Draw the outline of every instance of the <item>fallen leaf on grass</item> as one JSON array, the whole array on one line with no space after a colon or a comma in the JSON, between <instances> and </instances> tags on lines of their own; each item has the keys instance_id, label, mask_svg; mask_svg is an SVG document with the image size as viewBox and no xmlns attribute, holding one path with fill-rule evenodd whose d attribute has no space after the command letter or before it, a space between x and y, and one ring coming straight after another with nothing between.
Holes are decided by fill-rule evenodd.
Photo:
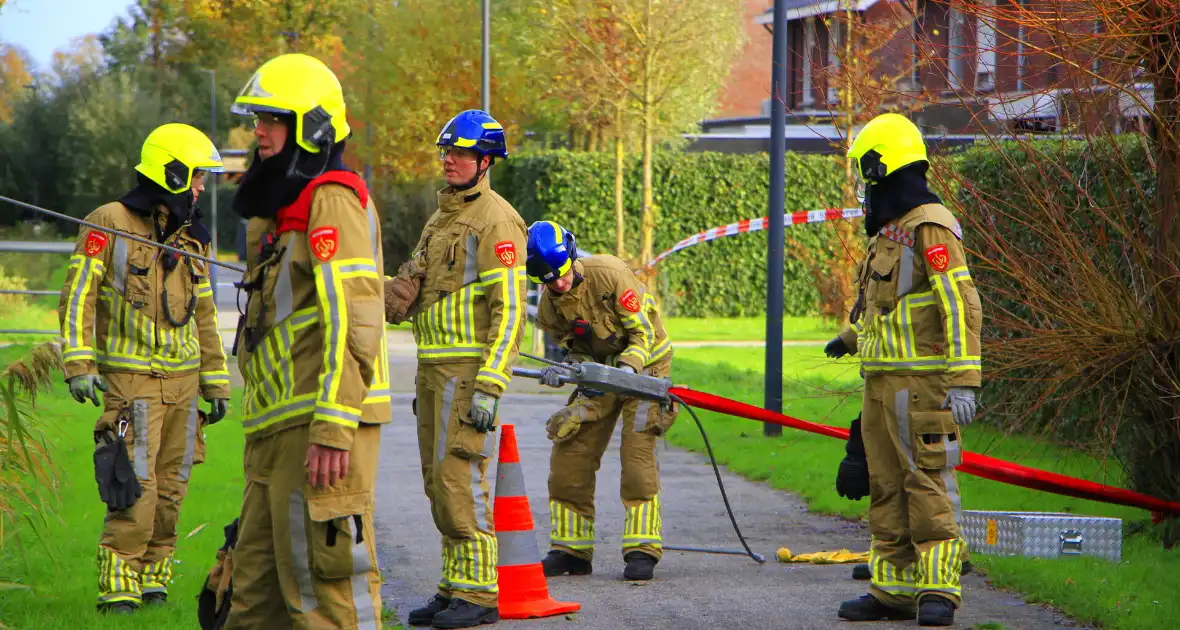
<instances>
[{"instance_id":1,"label":"fallen leaf on grass","mask_svg":"<svg viewBox=\"0 0 1180 630\"><path fill-rule=\"evenodd\" d=\"M190 539L204 529L209 523L202 523L193 529L186 537L186 539Z\"/></svg>"}]
</instances>

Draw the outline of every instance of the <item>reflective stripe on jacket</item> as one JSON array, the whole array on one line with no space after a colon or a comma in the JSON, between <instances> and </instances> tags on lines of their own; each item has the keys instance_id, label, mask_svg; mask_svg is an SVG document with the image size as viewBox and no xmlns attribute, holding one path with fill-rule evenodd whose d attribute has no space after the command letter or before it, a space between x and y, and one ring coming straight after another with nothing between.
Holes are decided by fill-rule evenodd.
<instances>
[{"instance_id":1,"label":"reflective stripe on jacket","mask_svg":"<svg viewBox=\"0 0 1180 630\"><path fill-rule=\"evenodd\" d=\"M558 295L546 289L542 292L538 306L538 322L541 327L557 337L573 357L583 357L608 365L627 364L640 373L645 367L670 358L673 351L654 299L623 261L612 255L598 255L575 260L574 270L582 279L566 294ZM579 320L585 321L588 327L582 332L575 323Z\"/></svg>"},{"instance_id":2,"label":"reflective stripe on jacket","mask_svg":"<svg viewBox=\"0 0 1180 630\"><path fill-rule=\"evenodd\" d=\"M491 189L485 178L472 189L458 192L448 189L438 192L439 209L429 220L413 253L425 270L413 323L419 361L426 363L481 362L476 380L476 389L498 396L506 389L511 379L511 369L517 357L526 319L526 277L523 259L527 236L524 222L510 205Z\"/></svg>"},{"instance_id":3,"label":"reflective stripe on jacket","mask_svg":"<svg viewBox=\"0 0 1180 630\"><path fill-rule=\"evenodd\" d=\"M863 318L853 318L853 324L840 335L846 342L855 335L855 344L849 344L850 349L859 355L863 373L899 373L904 374L951 373L953 386L980 386L980 337L982 311L979 297L965 260L959 224L944 206L929 203L914 209L870 239L866 261L860 268L858 305L863 306Z\"/></svg>"},{"instance_id":4,"label":"reflective stripe on jacket","mask_svg":"<svg viewBox=\"0 0 1180 630\"><path fill-rule=\"evenodd\" d=\"M207 267L205 262L172 254L152 246L84 227L78 237L59 301L59 319L65 343L63 351L67 378L99 371L145 373L169 378L198 372L202 395L207 398L229 398L229 379ZM151 218L128 209L123 203L112 202L97 209L86 218L91 223L155 241L167 218L167 210L160 206ZM209 256L208 248L182 228L168 238L166 244L192 253Z\"/></svg>"},{"instance_id":5,"label":"reflective stripe on jacket","mask_svg":"<svg viewBox=\"0 0 1180 630\"><path fill-rule=\"evenodd\" d=\"M275 220L252 218L247 227L248 253L247 281L255 283L246 312L249 343L239 344L239 362L245 382L243 425L249 440L310 422L312 443L349 450L358 425L383 423L391 420L387 345L384 328L380 227L377 213L371 201L363 208L354 189L338 183L324 183L309 196L307 231L292 230L279 234L263 260L261 242L278 228Z\"/></svg>"}]
</instances>

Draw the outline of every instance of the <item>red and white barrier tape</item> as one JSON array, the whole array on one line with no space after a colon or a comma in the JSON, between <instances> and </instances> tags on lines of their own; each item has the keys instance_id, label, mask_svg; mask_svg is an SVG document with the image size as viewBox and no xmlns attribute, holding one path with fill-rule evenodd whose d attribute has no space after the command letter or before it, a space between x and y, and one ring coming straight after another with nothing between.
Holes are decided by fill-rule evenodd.
<instances>
[{"instance_id":1,"label":"red and white barrier tape","mask_svg":"<svg viewBox=\"0 0 1180 630\"><path fill-rule=\"evenodd\" d=\"M697 244L717 239L721 237L758 231L769 228L769 217L753 218L709 229L693 235L684 239L646 264L644 268L650 268L672 254ZM785 214L784 221L785 226L814 223L819 223L837 220L845 220L862 217L864 211L860 208L850 208L844 209L831 208L822 210L802 211Z\"/></svg>"},{"instance_id":2,"label":"red and white barrier tape","mask_svg":"<svg viewBox=\"0 0 1180 630\"><path fill-rule=\"evenodd\" d=\"M1121 488L1104 485L1082 479L1042 470L968 451L962 451L963 459L956 469L961 472L1008 484L1066 496L1144 509L1152 512L1153 521L1158 522L1167 515L1180 516L1180 502L1167 500ZM806 421L715 395L674 386L669 391L688 405L724 414L802 430L846 441L850 438L848 429Z\"/></svg>"}]
</instances>

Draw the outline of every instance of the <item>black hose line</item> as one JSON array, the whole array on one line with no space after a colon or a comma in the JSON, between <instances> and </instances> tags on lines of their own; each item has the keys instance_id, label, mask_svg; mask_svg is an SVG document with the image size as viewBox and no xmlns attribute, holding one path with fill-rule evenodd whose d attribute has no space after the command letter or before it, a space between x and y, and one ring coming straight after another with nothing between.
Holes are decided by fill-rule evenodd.
<instances>
[{"instance_id":1,"label":"black hose line","mask_svg":"<svg viewBox=\"0 0 1180 630\"><path fill-rule=\"evenodd\" d=\"M724 504L729 518L736 534L746 552L750 558L761 564L765 563L765 559L751 550L739 527L733 512L708 438L705 430L694 409L673 393L669 397L687 410L695 422L703 439L706 450L714 471Z\"/></svg>"}]
</instances>

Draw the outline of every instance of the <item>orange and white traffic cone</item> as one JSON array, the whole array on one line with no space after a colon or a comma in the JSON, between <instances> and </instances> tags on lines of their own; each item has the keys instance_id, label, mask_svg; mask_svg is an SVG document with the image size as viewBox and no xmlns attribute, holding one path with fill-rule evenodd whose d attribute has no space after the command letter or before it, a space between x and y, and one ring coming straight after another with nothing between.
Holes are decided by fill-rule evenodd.
<instances>
[{"instance_id":1,"label":"orange and white traffic cone","mask_svg":"<svg viewBox=\"0 0 1180 630\"><path fill-rule=\"evenodd\" d=\"M534 532L534 525L526 492L514 424L500 425L501 437L493 513L499 552L499 614L504 619L522 619L546 617L578 611L581 607L580 603L555 601L549 595Z\"/></svg>"}]
</instances>

